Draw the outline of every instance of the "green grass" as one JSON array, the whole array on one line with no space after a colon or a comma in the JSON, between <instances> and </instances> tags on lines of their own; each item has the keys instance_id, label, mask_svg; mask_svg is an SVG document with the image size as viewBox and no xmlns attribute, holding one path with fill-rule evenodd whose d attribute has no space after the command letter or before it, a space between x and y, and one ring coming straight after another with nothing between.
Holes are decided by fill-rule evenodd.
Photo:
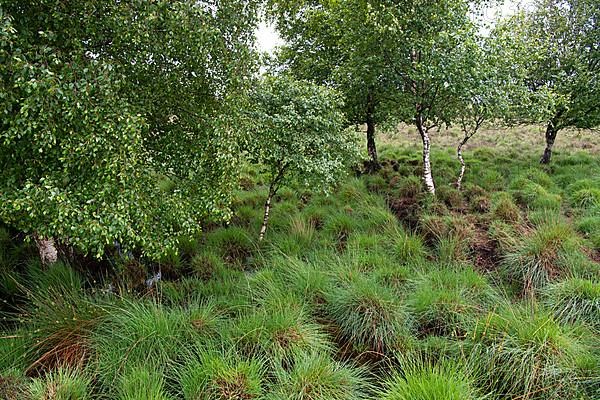
<instances>
[{"instance_id":1,"label":"green grass","mask_svg":"<svg viewBox=\"0 0 600 400\"><path fill-rule=\"evenodd\" d=\"M550 282L554 281L570 272L576 267L572 264L581 256L581 240L570 225L563 222L552 221L545 224L541 224L527 236L516 243L515 247L504 255L503 267L508 275L521 283L525 292L529 293L544 286Z\"/></svg>"},{"instance_id":2,"label":"green grass","mask_svg":"<svg viewBox=\"0 0 600 400\"><path fill-rule=\"evenodd\" d=\"M401 372L393 374L385 383L385 388L377 398L381 400L477 400L486 398L478 393L475 383L475 379L467 368L459 363L446 359L434 362L423 356L415 355L401 356Z\"/></svg>"},{"instance_id":3,"label":"green grass","mask_svg":"<svg viewBox=\"0 0 600 400\"><path fill-rule=\"evenodd\" d=\"M232 206L233 217L226 225L208 225L202 235L180 239L181 248L160 261L137 257L94 261L77 254L68 261L43 269L35 249L22 233L0 227L0 346L0 398L26 400L33 389L41 399L253 399L258 400L449 399L592 400L600 397L600 346L598 285L600 273L600 207L596 202L600 183L600 159L596 155L558 151L550 167L538 166L539 154L512 146L508 138L476 136L465 152L469 166L461 192L452 187L458 168L453 149L439 149L440 143L454 143L460 136L454 131L434 135L432 160L438 193L436 200L424 193L420 179L421 157L418 148L386 142L380 146L382 169L374 174L349 178L327 195L291 185L274 197L270 226L264 241L257 242L266 192L265 177L253 166L245 166ZM148 289L144 282L160 265L163 275L159 284ZM534 132L525 128L517 134L526 146L534 145ZM477 143L492 143L499 148L480 148Z\"/></svg>"},{"instance_id":4,"label":"green grass","mask_svg":"<svg viewBox=\"0 0 600 400\"><path fill-rule=\"evenodd\" d=\"M359 277L332 290L325 295L327 300L326 309L328 314L340 330L340 335L351 344L360 347L364 347L378 353L382 353L402 346L409 329L409 319L404 306L390 289L369 278Z\"/></svg>"},{"instance_id":5,"label":"green grass","mask_svg":"<svg viewBox=\"0 0 600 400\"><path fill-rule=\"evenodd\" d=\"M293 366L290 370L279 369L276 374L277 381L271 393L266 399L273 400L360 400L369 398L370 384L363 369L354 367L335 361L324 355L310 352L297 355Z\"/></svg>"},{"instance_id":6,"label":"green grass","mask_svg":"<svg viewBox=\"0 0 600 400\"><path fill-rule=\"evenodd\" d=\"M561 323L548 310L530 305L507 306L480 318L470 335L472 341L480 346L475 348L481 352L480 365L485 367L487 386L499 395L537 399L553 398L573 390L581 376L577 376L578 364L588 362L590 351L584 331L575 326Z\"/></svg>"},{"instance_id":7,"label":"green grass","mask_svg":"<svg viewBox=\"0 0 600 400\"><path fill-rule=\"evenodd\" d=\"M60 368L50 373L41 378L34 379L29 388L30 394L28 398L32 400L86 400L91 399L91 389L92 383L90 377L78 371Z\"/></svg>"},{"instance_id":8,"label":"green grass","mask_svg":"<svg viewBox=\"0 0 600 400\"><path fill-rule=\"evenodd\" d=\"M443 336L459 337L464 335L466 330L475 317L483 312L497 301L498 297L483 275L467 267L462 269L436 269L416 277L411 284L413 288L407 299L409 310L413 313L422 333L426 335L431 334Z\"/></svg>"},{"instance_id":9,"label":"green grass","mask_svg":"<svg viewBox=\"0 0 600 400\"><path fill-rule=\"evenodd\" d=\"M544 289L543 296L544 302L549 309L553 311L556 318L567 323L580 321L586 323L600 332L600 282L577 278L569 278L565 280L548 286Z\"/></svg>"},{"instance_id":10,"label":"green grass","mask_svg":"<svg viewBox=\"0 0 600 400\"><path fill-rule=\"evenodd\" d=\"M178 379L178 384L185 400L205 399L210 400L232 400L261 398L264 392L264 368L262 362L256 359L245 360L236 354L219 351L204 350L200 349L194 358L186 360Z\"/></svg>"}]
</instances>

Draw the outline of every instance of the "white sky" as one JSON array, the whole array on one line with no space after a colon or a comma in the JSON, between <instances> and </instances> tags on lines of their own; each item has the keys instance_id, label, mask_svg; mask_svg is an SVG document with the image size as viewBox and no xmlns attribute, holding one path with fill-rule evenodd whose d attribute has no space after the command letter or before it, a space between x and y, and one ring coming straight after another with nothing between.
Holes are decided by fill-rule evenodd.
<instances>
[{"instance_id":1,"label":"white sky","mask_svg":"<svg viewBox=\"0 0 600 400\"><path fill-rule=\"evenodd\" d=\"M272 53L276 47L283 44L284 42L280 37L272 24L268 24L264 22L261 22L256 32L257 39L257 43L259 50L269 53ZM532 3L532 0L509 1L504 0L501 6L488 8L488 9L485 13L485 19L491 21L495 19L496 15L507 16L512 14L520 8L526 7Z\"/></svg>"}]
</instances>

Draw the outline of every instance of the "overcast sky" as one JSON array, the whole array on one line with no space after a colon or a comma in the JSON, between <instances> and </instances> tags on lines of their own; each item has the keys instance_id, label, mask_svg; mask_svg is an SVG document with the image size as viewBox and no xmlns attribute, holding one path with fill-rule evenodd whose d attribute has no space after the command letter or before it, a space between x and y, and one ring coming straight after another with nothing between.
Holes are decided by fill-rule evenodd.
<instances>
[{"instance_id":1,"label":"overcast sky","mask_svg":"<svg viewBox=\"0 0 600 400\"><path fill-rule=\"evenodd\" d=\"M276 46L283 44L283 40L279 36L273 26L262 22L259 26L256 34L259 50L272 53ZM493 7L488 9L485 14L485 18L491 21L499 14L503 16L507 16L512 14L521 7L524 7L531 4L532 0L510 1L505 0L501 6Z\"/></svg>"}]
</instances>

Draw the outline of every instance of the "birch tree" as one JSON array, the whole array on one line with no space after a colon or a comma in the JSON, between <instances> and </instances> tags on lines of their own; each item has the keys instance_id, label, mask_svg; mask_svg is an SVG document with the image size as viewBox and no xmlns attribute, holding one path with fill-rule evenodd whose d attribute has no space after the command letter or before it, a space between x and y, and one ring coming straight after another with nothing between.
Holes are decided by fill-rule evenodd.
<instances>
[{"instance_id":1,"label":"birch tree","mask_svg":"<svg viewBox=\"0 0 600 400\"><path fill-rule=\"evenodd\" d=\"M249 158L263 167L268 177L268 191L264 206L264 216L258 239L263 240L266 232L273 198L281 186L292 184L302 185L312 190L327 191L347 173L350 165L358 160L358 148L355 135L344 127L343 104L339 94L331 90L315 84L296 80L289 77L265 77L256 87L251 97L252 106L248 114L249 140L247 147Z\"/></svg>"},{"instance_id":2,"label":"birch tree","mask_svg":"<svg viewBox=\"0 0 600 400\"><path fill-rule=\"evenodd\" d=\"M239 154L234 116L255 67L252 47L256 22L256 2L229 0L219 1L170 1L134 2L86 0L63 1L57 0L4 0L0 6L2 34L0 44L0 221L35 236L40 243L51 243L53 239L101 258L106 247L118 242L121 246L155 256L177 245L178 237L197 233L203 221L227 219L230 213L228 203L236 178L236 164ZM160 181L169 181L168 190L159 189Z\"/></svg>"},{"instance_id":3,"label":"birch tree","mask_svg":"<svg viewBox=\"0 0 600 400\"><path fill-rule=\"evenodd\" d=\"M515 41L524 41L529 54L535 55L535 59L529 56L527 84L532 97L545 98L547 102L541 104L541 111L538 118L529 118L530 122L542 122L546 124L545 137L546 146L540 161L544 165L550 162L555 141L558 133L565 128L593 128L600 125L600 30L598 23L600 11L596 0L538 0L533 11L514 18L518 21L512 23L512 33Z\"/></svg>"}]
</instances>

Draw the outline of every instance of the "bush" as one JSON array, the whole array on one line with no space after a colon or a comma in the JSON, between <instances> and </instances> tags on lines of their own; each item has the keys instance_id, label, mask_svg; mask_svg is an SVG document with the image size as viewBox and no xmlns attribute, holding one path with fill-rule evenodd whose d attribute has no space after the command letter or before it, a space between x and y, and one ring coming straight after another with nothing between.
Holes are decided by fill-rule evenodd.
<instances>
[{"instance_id":1,"label":"bush","mask_svg":"<svg viewBox=\"0 0 600 400\"><path fill-rule=\"evenodd\" d=\"M277 382L272 392L266 399L273 400L354 400L367 399L370 386L365 377L365 370L358 368L354 368L332 360L325 355L316 353L305 353L297 355L292 370L278 369L276 373Z\"/></svg>"},{"instance_id":2,"label":"bush","mask_svg":"<svg viewBox=\"0 0 600 400\"><path fill-rule=\"evenodd\" d=\"M336 288L326 295L327 300L326 309L328 313L337 325L343 338L352 344L369 348L374 351L381 353L397 347L402 344L408 331L407 316L403 306L398 302L397 297L389 289L378 284L374 280L360 277L340 287Z\"/></svg>"}]
</instances>

